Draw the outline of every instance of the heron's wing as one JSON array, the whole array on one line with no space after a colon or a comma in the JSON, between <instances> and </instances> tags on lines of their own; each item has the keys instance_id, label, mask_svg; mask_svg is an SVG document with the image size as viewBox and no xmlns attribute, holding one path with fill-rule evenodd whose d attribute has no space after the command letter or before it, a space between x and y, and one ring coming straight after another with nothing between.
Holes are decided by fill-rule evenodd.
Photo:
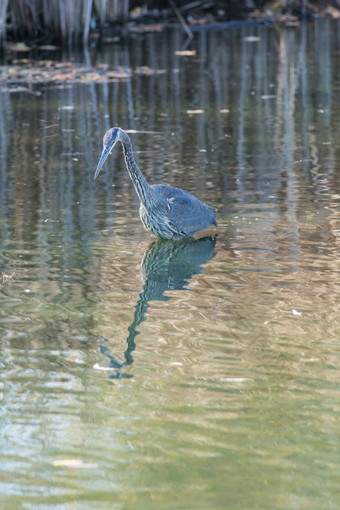
<instances>
[{"instance_id":1,"label":"heron's wing","mask_svg":"<svg viewBox=\"0 0 340 510\"><path fill-rule=\"evenodd\" d=\"M163 185L159 185L159 191L163 194L166 212L167 222L173 232L182 235L190 235L201 229L207 228L213 224L217 225L216 222L215 216L209 206L208 206L186 191L172 187Z\"/></svg>"}]
</instances>

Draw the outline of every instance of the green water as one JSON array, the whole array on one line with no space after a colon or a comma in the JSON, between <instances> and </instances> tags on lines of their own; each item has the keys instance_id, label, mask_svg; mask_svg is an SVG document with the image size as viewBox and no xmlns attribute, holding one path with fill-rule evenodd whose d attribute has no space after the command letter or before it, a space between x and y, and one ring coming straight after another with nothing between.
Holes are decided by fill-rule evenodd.
<instances>
[{"instance_id":1,"label":"green water","mask_svg":"<svg viewBox=\"0 0 340 510\"><path fill-rule=\"evenodd\" d=\"M13 277L0 286L0 432L0 507L6 509L262 509L338 509L340 505L339 361L340 307L339 288L340 178L339 23L319 22L297 28L257 28L197 34L190 47L197 55L179 56L186 37L179 31L142 37L89 55L92 65L129 70L127 78L113 81L32 85L26 92L2 82L0 89L0 270ZM160 242L144 231L138 216L138 203L124 165L120 147L116 147L96 183L92 178L106 129L114 125L129 129L138 161L149 182L181 186L219 209L215 226L186 243Z\"/></svg>"}]
</instances>

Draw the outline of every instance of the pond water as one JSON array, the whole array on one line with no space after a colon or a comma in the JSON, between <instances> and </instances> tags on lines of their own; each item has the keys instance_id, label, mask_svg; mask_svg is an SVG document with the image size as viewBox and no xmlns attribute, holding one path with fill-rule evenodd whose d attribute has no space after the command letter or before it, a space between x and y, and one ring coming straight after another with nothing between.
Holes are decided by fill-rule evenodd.
<instances>
[{"instance_id":1,"label":"pond water","mask_svg":"<svg viewBox=\"0 0 340 510\"><path fill-rule=\"evenodd\" d=\"M294 28L260 27L197 33L188 47L180 30L142 36L73 59L89 59L94 68L119 71L112 81L57 82L20 88L2 82L0 90L0 271L12 277L0 285L1 391L0 508L51 509L161 509L338 509L340 505L339 477L340 467L340 284L339 236L340 232L340 27L337 22L322 21ZM95 183L93 177L105 131L114 124L130 131L137 161L150 183L163 182L186 189L217 208L218 225L183 244L157 240L144 231L138 216L138 202L124 165L121 147L116 147Z\"/></svg>"}]
</instances>

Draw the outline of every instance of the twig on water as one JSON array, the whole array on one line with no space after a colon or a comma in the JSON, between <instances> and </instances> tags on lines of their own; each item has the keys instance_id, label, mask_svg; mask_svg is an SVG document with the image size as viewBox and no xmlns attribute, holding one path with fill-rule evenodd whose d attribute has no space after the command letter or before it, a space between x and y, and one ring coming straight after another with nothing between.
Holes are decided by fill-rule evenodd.
<instances>
[{"instance_id":1,"label":"twig on water","mask_svg":"<svg viewBox=\"0 0 340 510\"><path fill-rule=\"evenodd\" d=\"M174 11L179 21L183 27L188 36L189 40L190 39L194 38L191 30L181 13L177 6L176 5L173 0L168 0L170 5Z\"/></svg>"},{"instance_id":2,"label":"twig on water","mask_svg":"<svg viewBox=\"0 0 340 510\"><path fill-rule=\"evenodd\" d=\"M2 271L2 276L3 280L2 281L2 285L3 285L9 280L11 280L15 273L14 271L12 274L8 275L3 272Z\"/></svg>"}]
</instances>

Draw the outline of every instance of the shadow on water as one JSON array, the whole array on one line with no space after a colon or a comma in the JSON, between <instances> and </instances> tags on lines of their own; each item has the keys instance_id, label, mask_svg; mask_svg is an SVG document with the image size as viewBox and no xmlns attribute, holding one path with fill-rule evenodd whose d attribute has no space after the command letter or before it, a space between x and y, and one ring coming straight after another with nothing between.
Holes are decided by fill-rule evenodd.
<instances>
[{"instance_id":1,"label":"shadow on water","mask_svg":"<svg viewBox=\"0 0 340 510\"><path fill-rule=\"evenodd\" d=\"M136 305L133 319L128 329L127 348L124 353L125 361L121 362L114 356L106 346L100 345L100 352L109 359L109 367L116 371L108 378L126 378L133 376L122 372L122 368L134 363L132 353L136 348L135 338L139 333L136 328L146 319L145 315L151 301L166 301L171 298L163 293L167 291L178 290L184 290L193 276L202 272L202 266L216 255L215 248L217 236L197 239L191 238L179 241L165 240L158 240L151 243L144 256L141 270L145 282Z\"/></svg>"}]
</instances>

